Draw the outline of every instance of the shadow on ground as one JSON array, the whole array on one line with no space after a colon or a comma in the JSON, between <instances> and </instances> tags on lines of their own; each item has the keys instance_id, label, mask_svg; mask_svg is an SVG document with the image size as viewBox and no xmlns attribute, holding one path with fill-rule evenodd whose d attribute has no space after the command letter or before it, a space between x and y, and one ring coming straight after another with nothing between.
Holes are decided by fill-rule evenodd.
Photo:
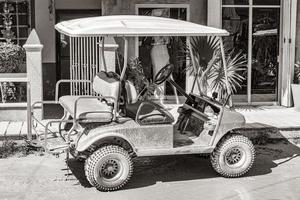
<instances>
[{"instance_id":1,"label":"shadow on ground","mask_svg":"<svg viewBox=\"0 0 300 200\"><path fill-rule=\"evenodd\" d=\"M80 184L84 187L88 187L88 188L92 187L89 183L87 179L86 178L84 171L84 162L76 160L72 158L68 160L67 164L71 172L78 180Z\"/></svg>"},{"instance_id":2,"label":"shadow on ground","mask_svg":"<svg viewBox=\"0 0 300 200\"><path fill-rule=\"evenodd\" d=\"M156 184L158 182L164 182L183 181L213 178L219 177L218 176L211 166L209 159L195 155L182 155L178 156L164 156L156 157L134 158L134 173L129 183L125 187L124 189L130 189L144 187ZM279 140L275 142L272 139L273 143L263 144L256 145L256 160L254 166L246 176L250 177L263 175L271 173L273 168L274 168L281 164L288 162L296 157L300 155L300 149L296 146L286 140ZM84 162L80 162L70 158L68 165L73 174L79 181L82 186L87 187L91 187L84 174Z\"/></svg>"}]
</instances>

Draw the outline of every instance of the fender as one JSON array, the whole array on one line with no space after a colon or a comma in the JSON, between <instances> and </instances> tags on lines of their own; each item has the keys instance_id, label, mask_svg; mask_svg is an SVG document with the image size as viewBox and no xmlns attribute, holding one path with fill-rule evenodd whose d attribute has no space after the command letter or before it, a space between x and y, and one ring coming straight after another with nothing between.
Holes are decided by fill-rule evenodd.
<instances>
[{"instance_id":1,"label":"fender","mask_svg":"<svg viewBox=\"0 0 300 200\"><path fill-rule=\"evenodd\" d=\"M229 133L234 130L240 129L244 127L245 127L246 122L245 118L242 114L235 111L234 110L224 109L224 111L221 122L220 121L220 126L217 133L216 132L215 137L213 140L211 144L211 146L215 147L222 138Z\"/></svg>"},{"instance_id":2,"label":"fender","mask_svg":"<svg viewBox=\"0 0 300 200\"><path fill-rule=\"evenodd\" d=\"M98 134L93 134L93 135L88 137L84 136L80 137L77 143L76 151L81 152L85 151L86 150L92 145L97 142L98 142L107 138L115 137L120 138L124 140L129 143L129 144L134 152L136 152L136 149L132 142L125 136L122 134L117 133L113 132L106 132L108 133Z\"/></svg>"}]
</instances>

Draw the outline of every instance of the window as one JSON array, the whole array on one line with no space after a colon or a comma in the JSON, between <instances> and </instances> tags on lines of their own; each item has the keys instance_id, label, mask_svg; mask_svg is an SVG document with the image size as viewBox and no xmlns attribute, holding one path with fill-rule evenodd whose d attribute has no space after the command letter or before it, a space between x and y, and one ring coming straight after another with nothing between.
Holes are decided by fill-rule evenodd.
<instances>
[{"instance_id":1,"label":"window","mask_svg":"<svg viewBox=\"0 0 300 200\"><path fill-rule=\"evenodd\" d=\"M19 63L14 65L7 63L2 68L0 72L0 107L20 106L21 107L26 106L27 96L27 82L26 73L25 54L24 50L20 49L18 45L23 46L28 38L30 31L32 27L32 17L31 13L33 0L0 0L0 42L5 42L6 40L3 34L5 34L4 30L5 31L9 26L11 31L5 32L9 35L12 31L12 44L1 43L13 52L19 52L17 56L16 55L11 63ZM6 27L5 23L9 23ZM13 53L9 55L14 55ZM10 68L6 66L11 66Z\"/></svg>"},{"instance_id":2,"label":"window","mask_svg":"<svg viewBox=\"0 0 300 200\"><path fill-rule=\"evenodd\" d=\"M21 45L25 44L26 41L32 27L32 21L31 12L32 8L31 7L32 5L31 0L16 0L14 1L7 1L7 2L11 16L12 22L12 29L11 29L14 34L14 38L12 41L17 44ZM4 16L3 18L5 2L0 0L0 29L3 30L4 28ZM4 41L3 35L1 33L0 36L0 41Z\"/></svg>"}]
</instances>

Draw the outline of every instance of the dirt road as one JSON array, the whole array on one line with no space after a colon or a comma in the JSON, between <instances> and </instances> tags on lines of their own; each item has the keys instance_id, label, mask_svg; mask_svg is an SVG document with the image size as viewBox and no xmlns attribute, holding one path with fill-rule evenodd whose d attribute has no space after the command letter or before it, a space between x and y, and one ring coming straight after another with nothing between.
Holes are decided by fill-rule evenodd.
<instances>
[{"instance_id":1,"label":"dirt road","mask_svg":"<svg viewBox=\"0 0 300 200\"><path fill-rule=\"evenodd\" d=\"M235 179L228 179L220 177L215 173L211 167L208 159L203 158L196 156L163 157L136 159L134 175L128 185L122 190L108 193L100 192L91 187L85 178L83 168L83 164L72 159L66 164L63 156L56 158L52 156L43 156L31 155L26 157L18 158L0 159L0 200L20 199L21 200L58 200L62 199L83 200L95 199L108 200L158 200L185 199L194 200L203 199L207 200L230 199L252 200L267 199L300 199L300 156L300 149L290 143L280 143L278 144L270 144L266 146L256 146L257 152L257 157L255 165L251 171L246 177Z\"/></svg>"}]
</instances>

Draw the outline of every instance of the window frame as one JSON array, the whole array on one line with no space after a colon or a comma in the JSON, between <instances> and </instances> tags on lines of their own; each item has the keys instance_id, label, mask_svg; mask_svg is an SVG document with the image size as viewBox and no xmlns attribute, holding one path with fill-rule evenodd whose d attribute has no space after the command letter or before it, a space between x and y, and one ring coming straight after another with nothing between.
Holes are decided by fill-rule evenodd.
<instances>
[{"instance_id":1,"label":"window frame","mask_svg":"<svg viewBox=\"0 0 300 200\"><path fill-rule=\"evenodd\" d=\"M23 44L25 43L29 35L31 30L35 27L34 6L34 0L16 0L18 1L9 2L7 3L14 4L17 9L11 14L16 16L16 24L13 24L12 27L16 29L16 33L15 31L14 34L15 38L11 40L20 46L20 43ZM18 4L23 3L23 2L27 2L28 6L27 7L27 13L23 12L19 12L19 9ZM20 17L23 15L27 15L28 19L28 25L20 25ZM27 37L20 37L20 29L26 29L27 27ZM1 33L0 40L1 41L5 41L5 38L2 37L2 35ZM2 18L3 10L0 10L0 14ZM3 30L4 26L2 25L0 25L0 29ZM0 0L0 3L4 3L4 0Z\"/></svg>"}]
</instances>

